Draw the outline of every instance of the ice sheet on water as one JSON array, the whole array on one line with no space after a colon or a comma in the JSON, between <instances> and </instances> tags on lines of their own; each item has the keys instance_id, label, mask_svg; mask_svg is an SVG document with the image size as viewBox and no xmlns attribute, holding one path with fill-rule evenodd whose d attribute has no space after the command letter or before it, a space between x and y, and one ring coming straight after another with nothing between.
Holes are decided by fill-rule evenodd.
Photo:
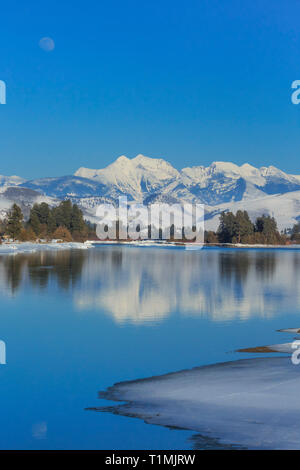
<instances>
[{"instance_id":1,"label":"ice sheet on water","mask_svg":"<svg viewBox=\"0 0 300 470\"><path fill-rule=\"evenodd\" d=\"M299 334L300 332L300 328L288 328L286 329L281 329L277 331L282 332L286 332L295 334Z\"/></svg>"},{"instance_id":2,"label":"ice sheet on water","mask_svg":"<svg viewBox=\"0 0 300 470\"><path fill-rule=\"evenodd\" d=\"M22 243L9 243L0 245L0 255L10 254L25 253L32 253L40 251L60 250L73 249L87 249L91 247L91 245L84 243L68 242L70 243L57 243L53 242L47 243L35 243L26 242Z\"/></svg>"},{"instance_id":3,"label":"ice sheet on water","mask_svg":"<svg viewBox=\"0 0 300 470\"><path fill-rule=\"evenodd\" d=\"M240 349L236 352L255 353L286 353L290 354L295 351L296 347L299 347L298 345L296 346L294 342L290 342L288 343L276 344L265 346L261 346L246 348Z\"/></svg>"},{"instance_id":4,"label":"ice sheet on water","mask_svg":"<svg viewBox=\"0 0 300 470\"><path fill-rule=\"evenodd\" d=\"M292 354L295 350L299 348L299 341L297 336L295 339L295 341L286 343L268 345L264 346L260 346L238 349L237 352L250 353L285 353ZM289 328L287 329L281 329L277 332L284 332L296 334L300 333L300 328Z\"/></svg>"},{"instance_id":5,"label":"ice sheet on water","mask_svg":"<svg viewBox=\"0 0 300 470\"><path fill-rule=\"evenodd\" d=\"M107 408L93 408L98 411L109 411L117 414L141 418L149 423L192 430L211 438L217 438L224 444L232 444L255 448L279 449L283 448L300 449L300 368L292 363L290 357L248 359L211 365L135 381L118 383L99 394L100 398L117 401L122 401L127 403Z\"/></svg>"}]
</instances>

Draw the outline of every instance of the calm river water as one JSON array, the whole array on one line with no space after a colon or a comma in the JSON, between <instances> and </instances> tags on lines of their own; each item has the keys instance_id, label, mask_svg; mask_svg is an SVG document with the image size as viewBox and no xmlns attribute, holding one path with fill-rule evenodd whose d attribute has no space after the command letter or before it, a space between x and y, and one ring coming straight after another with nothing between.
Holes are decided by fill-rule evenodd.
<instances>
[{"instance_id":1,"label":"calm river water","mask_svg":"<svg viewBox=\"0 0 300 470\"><path fill-rule=\"evenodd\" d=\"M117 415L112 412L97 412L86 409L113 404L98 398L98 393L117 382L149 377L198 366L244 358L246 354L233 352L240 348L290 341L290 335L276 332L279 328L300 327L300 251L280 249L227 249L209 248L197 251L178 248L158 247L100 246L87 250L51 251L28 254L0 255L0 295L1 307L0 339L5 342L7 363L0 366L0 414L1 418L0 449L187 449L218 446L217 440L205 443L190 431L170 429L166 427L146 424L142 420Z\"/></svg>"}]
</instances>

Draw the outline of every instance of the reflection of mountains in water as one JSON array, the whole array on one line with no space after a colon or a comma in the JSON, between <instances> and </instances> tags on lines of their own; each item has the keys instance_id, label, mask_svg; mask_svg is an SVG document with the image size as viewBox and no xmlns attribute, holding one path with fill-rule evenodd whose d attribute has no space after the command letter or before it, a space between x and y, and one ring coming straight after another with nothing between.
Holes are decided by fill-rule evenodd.
<instances>
[{"instance_id":1,"label":"reflection of mountains in water","mask_svg":"<svg viewBox=\"0 0 300 470\"><path fill-rule=\"evenodd\" d=\"M182 314L206 316L216 320L224 320L236 317L246 319L252 315L272 315L282 308L294 310L300 306L298 294L300 267L300 255L297 251L254 250L228 250L206 249L196 252L179 249L149 249L116 246L112 247L100 247L87 251L43 252L0 257L0 291L9 289L13 294L27 285L44 289L56 283L59 288L65 290L72 288L76 308L83 310L107 311L118 322L131 322L142 323L161 319L176 311Z\"/></svg>"},{"instance_id":2,"label":"reflection of mountains in water","mask_svg":"<svg viewBox=\"0 0 300 470\"><path fill-rule=\"evenodd\" d=\"M162 249L107 246L84 251L43 252L0 257L0 292L8 292L15 293L20 289L32 288L45 289L55 286L64 291L72 290L75 305L78 310L89 310L109 313L118 322L131 322L141 324L159 320L176 311L184 315L194 315L208 317L217 321L229 320L236 317L246 319L253 315L269 316L281 311L298 311L300 306L299 297L300 253L293 251L267 250L248 250L206 249L195 252L181 249Z\"/></svg>"},{"instance_id":3,"label":"reflection of mountains in water","mask_svg":"<svg viewBox=\"0 0 300 470\"><path fill-rule=\"evenodd\" d=\"M188 315L199 315L222 321L238 317L244 320L253 315L269 316L284 308L284 312L290 306L292 311L300 305L297 290L299 283L299 254L295 252L239 250L223 250L205 249L197 252L174 249L159 250L115 247L110 251L105 248L97 250L97 254L91 254L84 265L80 288L75 291L76 306L80 309L106 310L119 322L131 321L137 323L159 320L176 311Z\"/></svg>"}]
</instances>

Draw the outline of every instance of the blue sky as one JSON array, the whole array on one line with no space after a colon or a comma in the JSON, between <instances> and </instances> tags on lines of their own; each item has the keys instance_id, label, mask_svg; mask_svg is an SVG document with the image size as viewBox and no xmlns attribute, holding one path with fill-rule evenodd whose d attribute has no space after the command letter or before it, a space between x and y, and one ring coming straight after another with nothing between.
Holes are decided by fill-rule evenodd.
<instances>
[{"instance_id":1,"label":"blue sky","mask_svg":"<svg viewBox=\"0 0 300 470\"><path fill-rule=\"evenodd\" d=\"M0 57L0 79L7 83L7 105L0 105L1 164L0 174L17 174L27 178L72 174L80 165L100 169L122 154L132 157L139 153L165 158L178 168L194 165L207 165L216 160L232 161L239 164L247 162L259 166L272 164L292 173L299 173L300 107L291 103L291 82L300 78L300 2L295 0L243 0L154 1L116 0L109 2L100 0L39 2L10 0L1 4ZM49 53L39 47L39 39L46 36L53 38L56 48Z\"/></svg>"}]
</instances>

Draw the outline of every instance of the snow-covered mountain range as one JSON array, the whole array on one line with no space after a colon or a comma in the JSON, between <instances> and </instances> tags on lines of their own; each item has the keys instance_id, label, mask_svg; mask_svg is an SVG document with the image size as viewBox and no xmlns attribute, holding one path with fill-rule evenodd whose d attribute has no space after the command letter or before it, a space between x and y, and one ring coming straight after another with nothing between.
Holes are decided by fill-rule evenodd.
<instances>
[{"instance_id":1,"label":"snow-covered mountain range","mask_svg":"<svg viewBox=\"0 0 300 470\"><path fill-rule=\"evenodd\" d=\"M95 208L101 202L116 201L119 196L126 195L129 202L134 201L146 204L157 202L174 203L192 202L206 204L206 229L217 229L220 211L246 209L253 218L263 213L275 215L280 229L290 227L300 219L300 175L290 175L272 166L259 168L246 164L239 166L229 162L215 162L207 167L201 166L189 167L178 170L165 160L139 155L132 159L122 156L108 166L102 169L79 168L74 175L25 181L15 176L11 177L0 176L0 209L7 205L5 201L17 198L19 203L23 197L23 205L31 205L32 199L47 200L51 205L64 198L70 198L81 206L88 218L93 219ZM6 193L15 187L15 197Z\"/></svg>"}]
</instances>

